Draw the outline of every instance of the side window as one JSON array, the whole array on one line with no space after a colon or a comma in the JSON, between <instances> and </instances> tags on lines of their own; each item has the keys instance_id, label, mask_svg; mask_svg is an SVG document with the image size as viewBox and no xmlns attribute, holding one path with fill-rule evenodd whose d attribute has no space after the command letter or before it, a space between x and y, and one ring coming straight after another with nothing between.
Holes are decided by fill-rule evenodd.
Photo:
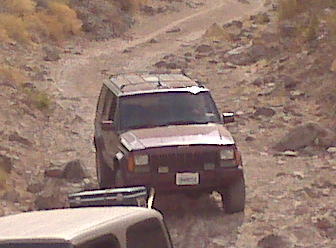
<instances>
[{"instance_id":1,"label":"side window","mask_svg":"<svg viewBox=\"0 0 336 248\"><path fill-rule=\"evenodd\" d=\"M108 90L108 89L104 84L103 86L100 93L99 98L98 96L97 112L102 113L104 108L104 105L106 97Z\"/></svg>"},{"instance_id":2,"label":"side window","mask_svg":"<svg viewBox=\"0 0 336 248\"><path fill-rule=\"evenodd\" d=\"M168 248L167 242L167 238L165 234L166 232L162 226L159 220L155 218L153 218L137 223L127 229L126 236L127 244L127 248Z\"/></svg>"},{"instance_id":3,"label":"side window","mask_svg":"<svg viewBox=\"0 0 336 248\"><path fill-rule=\"evenodd\" d=\"M120 245L118 240L115 236L111 235L104 235L104 236L94 239L75 247L76 248L120 248Z\"/></svg>"},{"instance_id":4,"label":"side window","mask_svg":"<svg viewBox=\"0 0 336 248\"><path fill-rule=\"evenodd\" d=\"M105 101L103 112L103 121L113 121L116 109L117 97L110 91L108 91L106 96Z\"/></svg>"}]
</instances>

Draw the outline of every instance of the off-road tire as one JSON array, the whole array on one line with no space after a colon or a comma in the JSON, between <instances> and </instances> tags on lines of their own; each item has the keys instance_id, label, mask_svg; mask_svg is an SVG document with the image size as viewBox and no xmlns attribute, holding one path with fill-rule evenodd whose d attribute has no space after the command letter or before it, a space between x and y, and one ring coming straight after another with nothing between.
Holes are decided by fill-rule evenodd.
<instances>
[{"instance_id":1,"label":"off-road tire","mask_svg":"<svg viewBox=\"0 0 336 248\"><path fill-rule=\"evenodd\" d=\"M102 189L113 188L115 183L114 181L115 175L114 171L102 162L97 153L96 155L96 170L98 182L100 189Z\"/></svg>"},{"instance_id":2,"label":"off-road tire","mask_svg":"<svg viewBox=\"0 0 336 248\"><path fill-rule=\"evenodd\" d=\"M221 192L220 192L222 196L223 206L225 213L230 214L232 214L238 212L244 211L245 205L245 184L243 176L242 178L241 178L235 182L229 185Z\"/></svg>"},{"instance_id":3,"label":"off-road tire","mask_svg":"<svg viewBox=\"0 0 336 248\"><path fill-rule=\"evenodd\" d=\"M124 184L124 178L123 178L121 169L117 170L117 171L115 175L115 186L118 187L122 187L126 186Z\"/></svg>"}]
</instances>

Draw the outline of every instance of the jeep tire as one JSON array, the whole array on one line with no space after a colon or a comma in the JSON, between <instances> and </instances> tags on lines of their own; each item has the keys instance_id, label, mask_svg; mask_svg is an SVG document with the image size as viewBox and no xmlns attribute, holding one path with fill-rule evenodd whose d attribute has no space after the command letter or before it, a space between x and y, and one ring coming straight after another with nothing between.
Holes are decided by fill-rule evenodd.
<instances>
[{"instance_id":1,"label":"jeep tire","mask_svg":"<svg viewBox=\"0 0 336 248\"><path fill-rule=\"evenodd\" d=\"M105 189L114 187L114 179L115 175L114 171L102 162L97 152L96 155L96 170L98 182L100 189Z\"/></svg>"},{"instance_id":2,"label":"jeep tire","mask_svg":"<svg viewBox=\"0 0 336 248\"><path fill-rule=\"evenodd\" d=\"M119 168L116 173L115 178L115 186L117 187L121 187L125 186L124 183L124 181L121 169Z\"/></svg>"},{"instance_id":3,"label":"jeep tire","mask_svg":"<svg viewBox=\"0 0 336 248\"><path fill-rule=\"evenodd\" d=\"M224 190L220 192L222 196L223 206L225 213L230 214L232 214L238 212L244 211L245 205L245 186L244 177L241 177L240 179L234 182L227 186Z\"/></svg>"}]
</instances>

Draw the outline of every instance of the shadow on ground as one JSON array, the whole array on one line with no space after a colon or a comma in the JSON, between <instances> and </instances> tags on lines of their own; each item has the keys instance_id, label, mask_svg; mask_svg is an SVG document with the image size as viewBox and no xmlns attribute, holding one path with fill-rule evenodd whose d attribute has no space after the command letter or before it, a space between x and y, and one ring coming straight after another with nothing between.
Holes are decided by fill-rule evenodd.
<instances>
[{"instance_id":1,"label":"shadow on ground","mask_svg":"<svg viewBox=\"0 0 336 248\"><path fill-rule=\"evenodd\" d=\"M174 247L179 248L187 248L191 247L196 248L214 248L235 246L238 234L238 228L242 225L244 217L244 213L239 213L231 215L228 215L224 213L220 199L217 195L205 195L199 198L194 199L181 195L156 196L154 204L154 208L158 209L163 214L171 235Z\"/></svg>"}]
</instances>

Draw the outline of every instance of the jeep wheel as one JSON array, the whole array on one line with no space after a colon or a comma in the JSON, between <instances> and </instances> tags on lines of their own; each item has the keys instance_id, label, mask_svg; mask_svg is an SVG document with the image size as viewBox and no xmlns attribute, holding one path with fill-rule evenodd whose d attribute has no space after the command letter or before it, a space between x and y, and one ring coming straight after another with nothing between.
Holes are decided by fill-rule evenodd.
<instances>
[{"instance_id":1,"label":"jeep wheel","mask_svg":"<svg viewBox=\"0 0 336 248\"><path fill-rule=\"evenodd\" d=\"M124 180L123 178L121 169L120 169L116 172L115 179L115 186L118 187L122 187L126 186L124 184Z\"/></svg>"},{"instance_id":2,"label":"jeep wheel","mask_svg":"<svg viewBox=\"0 0 336 248\"><path fill-rule=\"evenodd\" d=\"M105 189L114 187L114 173L108 166L101 162L101 161L98 154L96 154L96 170L99 187L102 189Z\"/></svg>"},{"instance_id":3,"label":"jeep wheel","mask_svg":"<svg viewBox=\"0 0 336 248\"><path fill-rule=\"evenodd\" d=\"M230 214L243 211L245 207L245 186L244 179L242 176L242 178L235 182L227 186L228 187L221 192L224 210L226 214L227 213Z\"/></svg>"}]
</instances>

